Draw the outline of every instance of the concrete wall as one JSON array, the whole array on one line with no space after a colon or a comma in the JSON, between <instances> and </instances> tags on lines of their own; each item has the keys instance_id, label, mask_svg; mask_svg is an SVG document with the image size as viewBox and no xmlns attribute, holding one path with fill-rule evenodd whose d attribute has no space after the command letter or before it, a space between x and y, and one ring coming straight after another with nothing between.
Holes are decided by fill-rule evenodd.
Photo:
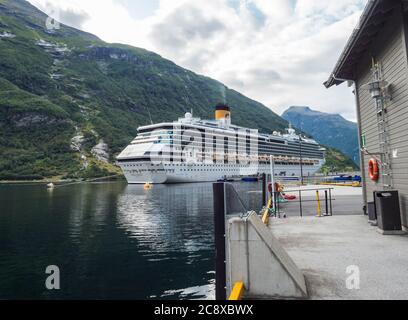
<instances>
[{"instance_id":1,"label":"concrete wall","mask_svg":"<svg viewBox=\"0 0 408 320\"><path fill-rule=\"evenodd\" d=\"M303 298L307 296L306 284L303 275L272 233L262 222L260 218L254 212L247 219L235 218L230 219L228 224L227 243L227 284L229 294L235 282L244 282L245 288L245 298L254 299L289 298Z\"/></svg>"},{"instance_id":2,"label":"concrete wall","mask_svg":"<svg viewBox=\"0 0 408 320\"><path fill-rule=\"evenodd\" d=\"M373 57L382 64L383 78L391 84L392 101L387 102L391 150L398 150L398 157L392 159L393 187L400 191L403 226L408 227L408 107L408 63L406 45L406 19L402 7L393 9L392 17L388 19L378 35L373 40L369 52L365 52L362 58L357 65L357 79L356 84L361 120L361 131L366 136L367 150L371 153L376 153L380 151L375 103L370 94L363 86L372 80L371 66ZM373 201L373 191L384 189L381 179L376 183L368 179L368 161L372 156L363 154L362 159L366 181L366 193L367 201Z\"/></svg>"}]
</instances>

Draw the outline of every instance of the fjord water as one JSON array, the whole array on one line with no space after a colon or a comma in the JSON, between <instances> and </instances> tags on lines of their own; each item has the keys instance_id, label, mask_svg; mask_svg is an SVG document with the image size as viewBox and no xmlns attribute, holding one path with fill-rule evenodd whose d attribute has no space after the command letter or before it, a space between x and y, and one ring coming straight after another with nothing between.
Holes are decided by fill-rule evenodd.
<instances>
[{"instance_id":1,"label":"fjord water","mask_svg":"<svg viewBox=\"0 0 408 320\"><path fill-rule=\"evenodd\" d=\"M128 185L124 182L77 184L47 190L44 185L0 185L0 299L212 299L214 295L214 260L212 183L169 185L155 185L152 190L144 190L143 186ZM44 283L49 275L44 272L49 265L57 265L60 270L60 290L47 290ZM250 190L260 190L257 183L233 183L244 198Z\"/></svg>"}]
</instances>

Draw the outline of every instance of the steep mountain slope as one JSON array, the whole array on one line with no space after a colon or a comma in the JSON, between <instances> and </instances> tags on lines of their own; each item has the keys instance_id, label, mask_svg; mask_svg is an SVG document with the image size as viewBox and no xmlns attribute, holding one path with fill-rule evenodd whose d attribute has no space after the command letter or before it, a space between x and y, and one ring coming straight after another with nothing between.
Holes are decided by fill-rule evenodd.
<instances>
[{"instance_id":1,"label":"steep mountain slope","mask_svg":"<svg viewBox=\"0 0 408 320\"><path fill-rule=\"evenodd\" d=\"M115 156L136 134L137 126L152 122L171 121L193 108L195 116L212 119L214 105L219 102L226 102L233 107L233 122L240 125L256 128L266 132L285 129L287 122L261 104L248 98L216 81L184 69L152 52L124 45L106 43L92 35L63 25L57 30L47 30L46 23L47 16L24 0L0 0L0 154L0 179L31 179L45 177L80 177L101 176L119 171L112 163Z\"/></svg>"},{"instance_id":2,"label":"steep mountain slope","mask_svg":"<svg viewBox=\"0 0 408 320\"><path fill-rule=\"evenodd\" d=\"M359 168L350 158L340 151L336 149L332 148L326 146L326 161L324 165L320 171L324 173L347 172L359 171Z\"/></svg>"},{"instance_id":3,"label":"steep mountain slope","mask_svg":"<svg viewBox=\"0 0 408 320\"><path fill-rule=\"evenodd\" d=\"M345 154L353 160L355 164L359 164L358 128L356 123L348 121L338 114L329 114L315 111L308 107L298 107L292 106L282 114L282 117L288 121L294 126L312 136L320 143L339 150Z\"/></svg>"}]
</instances>

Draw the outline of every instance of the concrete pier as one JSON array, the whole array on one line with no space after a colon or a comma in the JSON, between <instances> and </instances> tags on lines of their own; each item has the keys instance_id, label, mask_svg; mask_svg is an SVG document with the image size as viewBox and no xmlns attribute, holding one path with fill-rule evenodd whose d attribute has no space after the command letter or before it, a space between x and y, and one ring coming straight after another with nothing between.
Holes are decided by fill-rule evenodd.
<instances>
[{"instance_id":1,"label":"concrete pier","mask_svg":"<svg viewBox=\"0 0 408 320\"><path fill-rule=\"evenodd\" d=\"M306 202L304 212L309 212L303 217L298 216L298 204L288 202L282 205L282 210L288 215L287 219L271 218L268 227L263 224L258 216L250 216L247 227L243 218L231 218L228 225L227 243L229 247L227 260L228 290L237 281L244 282L248 291L248 298L282 298L327 299L408 299L408 235L382 235L377 232L377 228L370 225L367 217L362 214L361 188L343 187L335 187L333 191L334 203L333 216L316 217L316 202ZM304 199L313 199L314 191L303 195ZM303 282L307 288L305 291Z\"/></svg>"},{"instance_id":2,"label":"concrete pier","mask_svg":"<svg viewBox=\"0 0 408 320\"><path fill-rule=\"evenodd\" d=\"M280 244L273 234L255 213L251 213L247 218L234 218L229 220L227 237L228 257L227 267L228 291L231 292L234 284L238 282L243 282L245 287L244 298L255 299L294 298L305 298L307 295L307 291L304 277L302 273Z\"/></svg>"},{"instance_id":3,"label":"concrete pier","mask_svg":"<svg viewBox=\"0 0 408 320\"><path fill-rule=\"evenodd\" d=\"M370 226L367 222L367 217L360 215L344 215L319 218L313 217L278 219L271 220L269 230L279 241L305 276L310 299L408 299L408 236L385 236L378 233L375 227ZM355 270L359 270L359 288L349 289L346 282Z\"/></svg>"}]
</instances>

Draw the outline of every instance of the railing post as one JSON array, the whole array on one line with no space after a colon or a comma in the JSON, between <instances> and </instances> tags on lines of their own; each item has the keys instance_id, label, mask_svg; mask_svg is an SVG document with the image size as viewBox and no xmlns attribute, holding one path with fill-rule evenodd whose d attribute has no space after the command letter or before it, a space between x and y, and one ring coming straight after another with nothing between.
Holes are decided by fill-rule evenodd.
<instances>
[{"instance_id":1,"label":"railing post","mask_svg":"<svg viewBox=\"0 0 408 320\"><path fill-rule=\"evenodd\" d=\"M262 207L265 207L267 203L266 197L267 183L266 179L266 175L264 172L262 175Z\"/></svg>"},{"instance_id":2,"label":"railing post","mask_svg":"<svg viewBox=\"0 0 408 320\"><path fill-rule=\"evenodd\" d=\"M317 217L321 217L321 206L320 199L319 190L316 190L316 194L317 206Z\"/></svg>"},{"instance_id":3,"label":"railing post","mask_svg":"<svg viewBox=\"0 0 408 320\"><path fill-rule=\"evenodd\" d=\"M325 190L325 211L326 215L329 215L328 206L328 192L329 191Z\"/></svg>"},{"instance_id":4,"label":"railing post","mask_svg":"<svg viewBox=\"0 0 408 320\"><path fill-rule=\"evenodd\" d=\"M303 191L299 190L299 197L300 213L300 217L303 217L303 213L302 200L302 196L301 192Z\"/></svg>"},{"instance_id":5,"label":"railing post","mask_svg":"<svg viewBox=\"0 0 408 320\"><path fill-rule=\"evenodd\" d=\"M215 250L215 262L216 282L215 280L216 288L216 300L226 300L226 252L225 219L226 215L225 208L225 183L214 183L213 186L214 208L214 228Z\"/></svg>"},{"instance_id":6,"label":"railing post","mask_svg":"<svg viewBox=\"0 0 408 320\"><path fill-rule=\"evenodd\" d=\"M332 197L331 190L333 189L329 188L329 194L330 208L330 215L333 216L332 201Z\"/></svg>"}]
</instances>

